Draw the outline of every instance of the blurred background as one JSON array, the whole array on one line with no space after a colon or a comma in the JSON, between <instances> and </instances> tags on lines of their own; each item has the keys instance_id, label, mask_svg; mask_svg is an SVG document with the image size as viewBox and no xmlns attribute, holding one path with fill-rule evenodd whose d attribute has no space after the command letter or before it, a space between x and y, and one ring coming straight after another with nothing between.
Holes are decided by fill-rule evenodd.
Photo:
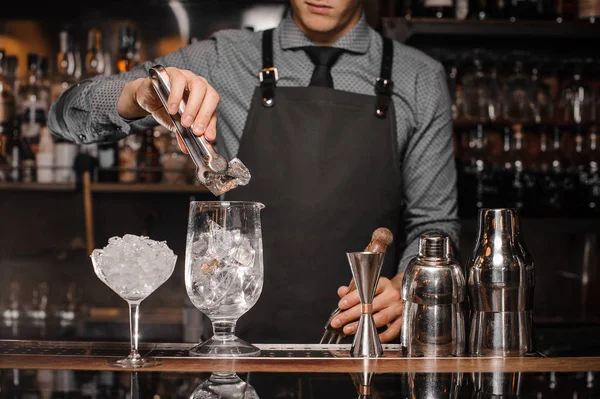
<instances>
[{"instance_id":1,"label":"blurred background","mask_svg":"<svg viewBox=\"0 0 600 399\"><path fill-rule=\"evenodd\" d=\"M95 276L88 256L91 249L104 246L110 237L130 233L165 241L180 256L173 277L143 302L141 327L144 341L194 342L203 335L199 313L188 302L183 280L183 265L189 200L215 199L193 179L193 163L179 152L173 134L158 127L112 144L79 145L55 139L45 124L49 105L68 87L93 76L114 74L209 36L213 31L232 28L258 31L276 26L287 11L287 1L181 0L53 1L40 6L27 1L10 3L0 14L0 287L1 339L129 340L127 305ZM598 133L600 122L600 23L600 0L365 0L369 24L384 35L420 49L440 61L446 69L454 120L454 148L459 179L459 211L463 224L460 259L464 266L475 243L477 209L483 207L520 207L524 238L536 262L535 320L537 348L545 354L599 354L600 290L598 233L600 229L600 187ZM333 292L330 305L337 303Z\"/></svg>"}]
</instances>

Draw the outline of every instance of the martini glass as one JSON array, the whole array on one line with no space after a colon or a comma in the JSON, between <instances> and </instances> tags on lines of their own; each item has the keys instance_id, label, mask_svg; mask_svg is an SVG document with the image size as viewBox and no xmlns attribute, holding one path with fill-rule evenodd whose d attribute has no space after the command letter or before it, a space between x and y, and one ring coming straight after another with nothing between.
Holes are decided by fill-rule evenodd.
<instances>
[{"instance_id":1,"label":"martini glass","mask_svg":"<svg viewBox=\"0 0 600 399\"><path fill-rule=\"evenodd\" d=\"M214 334L210 339L197 345L190 350L190 355L199 356L232 357L255 356L260 354L259 348L235 336L235 328L237 320L256 304L262 291L263 283L263 254L260 211L265 205L255 202L192 201L190 205L186 248L185 271L185 281L187 293L193 305L211 320Z\"/></svg>"},{"instance_id":2,"label":"martini glass","mask_svg":"<svg viewBox=\"0 0 600 399\"><path fill-rule=\"evenodd\" d=\"M140 303L165 282L169 279L173 272L176 263L177 257L164 241L162 242L152 240L146 237L127 234L122 237L114 237L110 239L107 246L102 249L95 249L90 255L96 275L103 282L128 303L130 316L130 336L131 348L129 356L115 361L108 361L107 364L114 367L131 368L140 368L153 367L163 363L155 359L142 357L138 352L139 334L139 311Z\"/></svg>"}]
</instances>

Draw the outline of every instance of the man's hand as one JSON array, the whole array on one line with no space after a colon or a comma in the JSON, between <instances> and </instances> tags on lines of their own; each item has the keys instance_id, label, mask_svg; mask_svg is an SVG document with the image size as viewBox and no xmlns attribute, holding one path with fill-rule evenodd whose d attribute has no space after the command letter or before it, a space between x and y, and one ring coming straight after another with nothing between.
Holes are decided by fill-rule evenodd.
<instances>
[{"instance_id":1,"label":"man's hand","mask_svg":"<svg viewBox=\"0 0 600 399\"><path fill-rule=\"evenodd\" d=\"M216 137L216 124L217 120L216 109L220 99L215 89L209 85L205 78L196 75L190 71L167 66L166 70L170 78L171 92L167 102L169 114L176 115L181 100L186 99L186 107L180 121L184 127L189 128L198 136L204 135L209 141L214 141ZM176 131L170 119L152 85L150 77L136 79L126 84L123 89L118 100L116 109L121 118L134 119L146 116L150 114L162 125L172 131ZM177 136L180 148L187 153L184 145Z\"/></svg>"},{"instance_id":2,"label":"man's hand","mask_svg":"<svg viewBox=\"0 0 600 399\"><path fill-rule=\"evenodd\" d=\"M403 273L400 273L391 280L387 278L381 277L376 290L376 295L373 301L374 320L377 328L387 326L387 329L379 335L382 343L390 342L399 336L402 320L403 305L401 299L401 289ZM357 321L361 315L359 294L356 290L348 294L348 286L343 286L338 289L338 294L341 299L338 306L343 312L338 315L331 323L332 327L337 328L343 325L345 326L343 330L345 334L350 335L355 333L358 325Z\"/></svg>"}]
</instances>

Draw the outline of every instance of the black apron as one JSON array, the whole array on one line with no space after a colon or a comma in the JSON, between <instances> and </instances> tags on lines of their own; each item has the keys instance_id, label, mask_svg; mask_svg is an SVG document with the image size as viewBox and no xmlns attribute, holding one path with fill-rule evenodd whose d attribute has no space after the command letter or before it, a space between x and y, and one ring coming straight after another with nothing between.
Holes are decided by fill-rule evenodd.
<instances>
[{"instance_id":1,"label":"black apron","mask_svg":"<svg viewBox=\"0 0 600 399\"><path fill-rule=\"evenodd\" d=\"M391 104L391 70L394 50L390 39L384 39L384 52L380 78L374 83L376 96L358 94L321 87L275 87L277 74L272 57L272 29L263 34L263 69L260 74L261 86L255 89L238 156L250 170L252 177L249 184L231 191L225 196L226 200L260 201L266 206L261 215L264 253L264 287L258 303L238 320L236 335L253 343L318 343L324 331L325 323L338 302L337 290L340 285L347 285L352 278L345 252L363 251L377 227L388 227L396 237L401 215L401 178L393 104ZM391 245L381 276L391 278L396 274L398 262L396 246Z\"/></svg>"}]
</instances>

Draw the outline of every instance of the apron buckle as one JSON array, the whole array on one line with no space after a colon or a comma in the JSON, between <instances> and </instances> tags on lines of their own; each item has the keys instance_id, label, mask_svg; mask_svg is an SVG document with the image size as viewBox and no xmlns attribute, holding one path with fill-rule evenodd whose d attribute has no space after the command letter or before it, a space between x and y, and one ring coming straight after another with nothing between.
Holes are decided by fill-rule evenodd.
<instances>
[{"instance_id":1,"label":"apron buckle","mask_svg":"<svg viewBox=\"0 0 600 399\"><path fill-rule=\"evenodd\" d=\"M264 68L260 70L258 75L259 79L260 84L266 83L264 84L273 84L277 82L279 78L278 75L278 69L275 67L270 67L268 68Z\"/></svg>"},{"instance_id":2,"label":"apron buckle","mask_svg":"<svg viewBox=\"0 0 600 399\"><path fill-rule=\"evenodd\" d=\"M275 67L268 67L261 69L258 75L262 93L262 102L263 106L270 108L274 105L275 89L276 83L279 78L278 73L278 69Z\"/></svg>"},{"instance_id":3,"label":"apron buckle","mask_svg":"<svg viewBox=\"0 0 600 399\"><path fill-rule=\"evenodd\" d=\"M380 78L377 78L375 89L377 97L376 116L379 118L385 118L389 107L389 103L392 95L393 85L393 81L389 79Z\"/></svg>"}]
</instances>

